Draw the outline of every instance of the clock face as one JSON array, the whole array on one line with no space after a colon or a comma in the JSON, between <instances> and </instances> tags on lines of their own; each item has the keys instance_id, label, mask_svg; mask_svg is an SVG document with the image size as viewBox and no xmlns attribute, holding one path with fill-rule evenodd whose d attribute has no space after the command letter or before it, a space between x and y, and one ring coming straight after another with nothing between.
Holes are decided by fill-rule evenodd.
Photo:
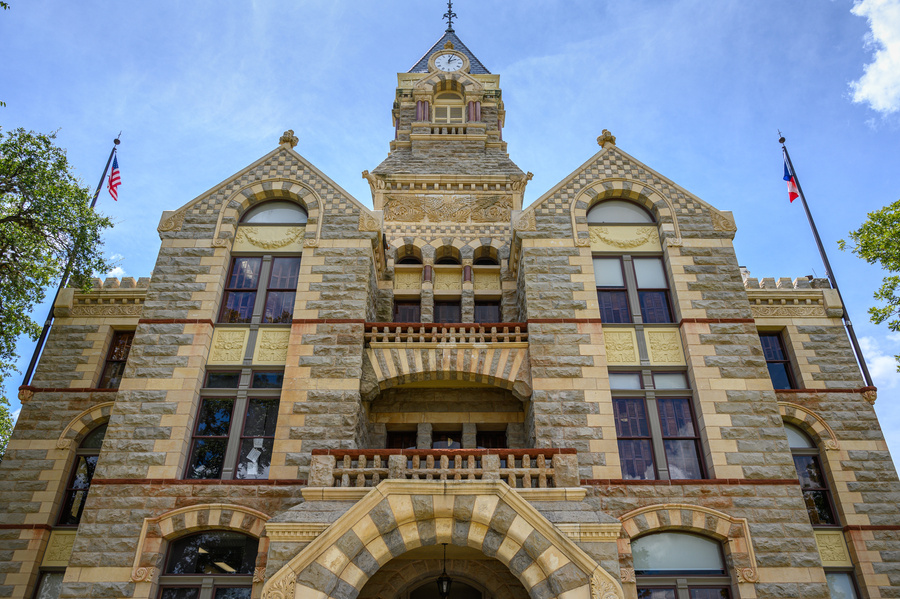
<instances>
[{"instance_id":1,"label":"clock face","mask_svg":"<svg viewBox=\"0 0 900 599\"><path fill-rule=\"evenodd\" d=\"M463 62L462 58L454 54L448 53L446 54L442 54L436 57L435 62L435 66L439 69L446 72L458 71L463 66Z\"/></svg>"}]
</instances>

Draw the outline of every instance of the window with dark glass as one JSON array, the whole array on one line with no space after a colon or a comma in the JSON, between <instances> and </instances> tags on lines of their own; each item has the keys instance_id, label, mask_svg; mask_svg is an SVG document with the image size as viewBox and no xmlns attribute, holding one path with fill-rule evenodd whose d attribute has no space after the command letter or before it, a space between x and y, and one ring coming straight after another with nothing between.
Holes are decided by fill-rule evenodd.
<instances>
[{"instance_id":1,"label":"window with dark glass","mask_svg":"<svg viewBox=\"0 0 900 599\"><path fill-rule=\"evenodd\" d=\"M823 469L819 451L812 439L795 426L785 423L784 427L792 454L810 521L813 526L834 526L838 524L826 475Z\"/></svg>"},{"instance_id":2,"label":"window with dark glass","mask_svg":"<svg viewBox=\"0 0 900 599\"><path fill-rule=\"evenodd\" d=\"M262 261L261 257L235 257L232 262L232 267L226 285L221 315L219 321L226 323L250 323L255 303Z\"/></svg>"},{"instance_id":3,"label":"window with dark glass","mask_svg":"<svg viewBox=\"0 0 900 599\"><path fill-rule=\"evenodd\" d=\"M503 449L508 447L506 430L476 430L476 444L477 448L492 449Z\"/></svg>"},{"instance_id":4,"label":"window with dark glass","mask_svg":"<svg viewBox=\"0 0 900 599\"><path fill-rule=\"evenodd\" d=\"M253 371L209 371L206 379L192 437L191 452L185 479L268 479L278 413L280 391L283 380L283 372Z\"/></svg>"},{"instance_id":5,"label":"window with dark glass","mask_svg":"<svg viewBox=\"0 0 900 599\"><path fill-rule=\"evenodd\" d=\"M417 446L417 431L395 431L387 431L386 442L386 449L415 449Z\"/></svg>"},{"instance_id":6,"label":"window with dark glass","mask_svg":"<svg viewBox=\"0 0 900 599\"><path fill-rule=\"evenodd\" d=\"M159 577L160 599L250 599L252 579L258 552L258 539L239 533L224 531L208 531L179 539L171 543L166 560L165 572Z\"/></svg>"},{"instance_id":7,"label":"window with dark glass","mask_svg":"<svg viewBox=\"0 0 900 599\"><path fill-rule=\"evenodd\" d=\"M785 350L782 338L781 333L777 332L760 332L759 336L770 377L774 388L777 389L795 389L793 376L791 370L790 361Z\"/></svg>"},{"instance_id":8,"label":"window with dark glass","mask_svg":"<svg viewBox=\"0 0 900 599\"><path fill-rule=\"evenodd\" d=\"M90 488L102 444L108 426L104 423L86 435L76 451L74 467L68 481L63 500L62 508L57 521L58 526L78 526Z\"/></svg>"},{"instance_id":9,"label":"window with dark glass","mask_svg":"<svg viewBox=\"0 0 900 599\"><path fill-rule=\"evenodd\" d=\"M726 573L725 563L720 544L714 540L688 533L674 532L665 532L646 535L632 540L631 545L639 599L730 599L730 580Z\"/></svg>"},{"instance_id":10,"label":"window with dark glass","mask_svg":"<svg viewBox=\"0 0 900 599\"><path fill-rule=\"evenodd\" d=\"M637 290L639 300L641 317L644 323L667 323L672 321L668 298L669 294L667 280L662 260L658 257L642 258L636 257L632 260L635 273Z\"/></svg>"},{"instance_id":11,"label":"window with dark glass","mask_svg":"<svg viewBox=\"0 0 900 599\"><path fill-rule=\"evenodd\" d=\"M624 273L621 258L603 257L601 258L594 258L593 262L602 322L607 323L630 323L631 319Z\"/></svg>"},{"instance_id":12,"label":"window with dark glass","mask_svg":"<svg viewBox=\"0 0 900 599\"><path fill-rule=\"evenodd\" d=\"M300 268L300 257L274 257L272 261L272 265L267 292L265 308L262 319L262 323L275 323L290 324L292 320L294 303Z\"/></svg>"},{"instance_id":13,"label":"window with dark glass","mask_svg":"<svg viewBox=\"0 0 900 599\"><path fill-rule=\"evenodd\" d=\"M394 306L393 322L410 323L414 323L421 322L421 308L420 303L417 299L416 301L395 301Z\"/></svg>"},{"instance_id":14,"label":"window with dark glass","mask_svg":"<svg viewBox=\"0 0 900 599\"><path fill-rule=\"evenodd\" d=\"M118 389L123 374L134 336L134 331L115 331L108 352L106 362L97 388L110 389Z\"/></svg>"},{"instance_id":15,"label":"window with dark glass","mask_svg":"<svg viewBox=\"0 0 900 599\"><path fill-rule=\"evenodd\" d=\"M476 323L502 323L500 301L475 301L474 306L474 319Z\"/></svg>"},{"instance_id":16,"label":"window with dark glass","mask_svg":"<svg viewBox=\"0 0 900 599\"><path fill-rule=\"evenodd\" d=\"M459 301L434 301L434 323L461 323L461 306Z\"/></svg>"},{"instance_id":17,"label":"window with dark glass","mask_svg":"<svg viewBox=\"0 0 900 599\"><path fill-rule=\"evenodd\" d=\"M693 412L691 394L684 372L610 372L610 385L612 390L614 414L623 479L668 479L692 480L705 478L698 432Z\"/></svg>"}]
</instances>

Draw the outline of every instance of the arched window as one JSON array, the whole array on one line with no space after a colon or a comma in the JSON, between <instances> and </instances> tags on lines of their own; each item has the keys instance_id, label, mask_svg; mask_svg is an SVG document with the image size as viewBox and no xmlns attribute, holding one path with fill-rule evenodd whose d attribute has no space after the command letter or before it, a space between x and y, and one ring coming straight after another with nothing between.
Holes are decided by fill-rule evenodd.
<instances>
[{"instance_id":1,"label":"arched window","mask_svg":"<svg viewBox=\"0 0 900 599\"><path fill-rule=\"evenodd\" d=\"M639 599L726 599L730 597L729 580L720 544L712 539L693 534L678 532L664 532L643 536L631 542Z\"/></svg>"},{"instance_id":2,"label":"arched window","mask_svg":"<svg viewBox=\"0 0 900 599\"><path fill-rule=\"evenodd\" d=\"M588 211L587 216L587 220L589 224L632 224L655 223L653 217L643 208L631 202L622 200L607 200L597 204Z\"/></svg>"},{"instance_id":3,"label":"arched window","mask_svg":"<svg viewBox=\"0 0 900 599\"><path fill-rule=\"evenodd\" d=\"M241 219L241 224L264 224L291 225L306 224L308 219L307 213L305 209L294 202L282 200L274 200L261 203L255 206L246 212Z\"/></svg>"},{"instance_id":4,"label":"arched window","mask_svg":"<svg viewBox=\"0 0 900 599\"><path fill-rule=\"evenodd\" d=\"M636 204L622 200L605 200L592 207L587 214L588 224L598 227L601 239L610 239L607 250L595 253L593 260L594 272L602 322L607 323L672 323L673 316L670 304L669 287L661 248L658 243L650 242L652 230L645 225L654 226L655 221L650 213Z\"/></svg>"},{"instance_id":5,"label":"arched window","mask_svg":"<svg viewBox=\"0 0 900 599\"><path fill-rule=\"evenodd\" d=\"M462 96L455 92L446 91L437 94L434 101L434 117L433 122L437 124L461 124L465 122L464 117L464 101Z\"/></svg>"},{"instance_id":6,"label":"arched window","mask_svg":"<svg viewBox=\"0 0 900 599\"><path fill-rule=\"evenodd\" d=\"M258 539L240 533L224 531L208 531L178 539L171 543L166 560L165 573L159 577L160 599L250 599L252 579L258 552Z\"/></svg>"},{"instance_id":7,"label":"arched window","mask_svg":"<svg viewBox=\"0 0 900 599\"><path fill-rule=\"evenodd\" d=\"M811 523L815 527L823 526L828 527L840 524L835 515L828 483L822 464L817 446L809 436L797 427L785 422L784 427L786 433Z\"/></svg>"},{"instance_id":8,"label":"arched window","mask_svg":"<svg viewBox=\"0 0 900 599\"><path fill-rule=\"evenodd\" d=\"M57 521L58 526L73 527L78 526L89 490L107 428L107 424L103 424L94 429L84 438L76 451L75 464L66 489L63 501L63 506Z\"/></svg>"}]
</instances>

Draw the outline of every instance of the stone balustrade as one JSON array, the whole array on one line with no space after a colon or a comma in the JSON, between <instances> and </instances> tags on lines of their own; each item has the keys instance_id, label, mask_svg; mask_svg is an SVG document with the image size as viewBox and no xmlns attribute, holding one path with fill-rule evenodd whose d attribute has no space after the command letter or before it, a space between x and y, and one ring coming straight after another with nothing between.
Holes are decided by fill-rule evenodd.
<instances>
[{"instance_id":1,"label":"stone balustrade","mask_svg":"<svg viewBox=\"0 0 900 599\"><path fill-rule=\"evenodd\" d=\"M528 341L527 323L366 323L365 339L367 344L376 343L523 343Z\"/></svg>"},{"instance_id":2,"label":"stone balustrade","mask_svg":"<svg viewBox=\"0 0 900 599\"><path fill-rule=\"evenodd\" d=\"M438 450L400 449L369 449L365 450L313 450L308 483L312 487L372 487L386 479L425 480L502 480L514 488L579 487L577 455L574 449L460 449Z\"/></svg>"}]
</instances>

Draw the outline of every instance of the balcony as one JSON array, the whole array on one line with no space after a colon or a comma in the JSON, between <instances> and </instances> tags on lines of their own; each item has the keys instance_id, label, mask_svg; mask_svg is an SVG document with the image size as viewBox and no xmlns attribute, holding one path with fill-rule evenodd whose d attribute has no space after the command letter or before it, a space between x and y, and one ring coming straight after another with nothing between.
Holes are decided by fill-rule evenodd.
<instances>
[{"instance_id":1,"label":"balcony","mask_svg":"<svg viewBox=\"0 0 900 599\"><path fill-rule=\"evenodd\" d=\"M528 339L527 323L365 323L365 340L367 345L378 343L426 343L449 344L527 343Z\"/></svg>"},{"instance_id":2,"label":"balcony","mask_svg":"<svg viewBox=\"0 0 900 599\"><path fill-rule=\"evenodd\" d=\"M502 480L514 489L541 489L579 486L577 455L574 449L552 449L460 449L438 450L401 449L333 450L313 450L308 483L310 487L345 488L364 488L377 486L382 480L391 479L435 481L486 480Z\"/></svg>"}]
</instances>

